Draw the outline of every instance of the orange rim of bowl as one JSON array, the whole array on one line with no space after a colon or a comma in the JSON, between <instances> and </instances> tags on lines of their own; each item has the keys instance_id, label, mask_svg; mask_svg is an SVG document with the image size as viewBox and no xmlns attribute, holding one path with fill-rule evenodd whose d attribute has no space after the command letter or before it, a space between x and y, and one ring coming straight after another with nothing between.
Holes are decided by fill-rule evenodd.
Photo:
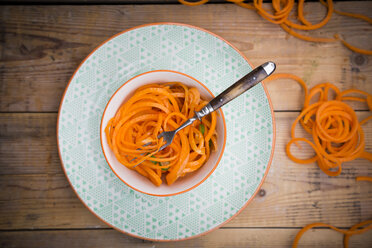
<instances>
[{"instance_id":1,"label":"orange rim of bowl","mask_svg":"<svg viewBox=\"0 0 372 248\"><path fill-rule=\"evenodd\" d=\"M135 79L144 75L156 72L169 72L179 74L187 77L193 80L203 87L203 88L207 90L209 94L213 97L215 97L211 91L202 83L196 79L186 74L177 71L167 70L154 70L139 74L125 82L122 86L119 87L111 97L107 104L105 108L101 119L100 128L100 141L102 150L106 160L109 166L116 176L123 182L128 186L133 189L144 194L161 197L173 196L187 192L193 189L198 186L206 180L214 171L217 167L220 162L221 158L222 158L226 143L226 124L224 115L222 109L219 109L219 114L220 112L223 122L224 131L223 138L223 144L222 149L217 161L211 171L199 182L191 187L179 192L168 194L156 194L145 192L136 188L129 184L122 178L115 171L107 158L103 145L102 129L103 127L103 117L105 116L107 108L114 97L124 86L130 83Z\"/></svg>"},{"instance_id":2,"label":"orange rim of bowl","mask_svg":"<svg viewBox=\"0 0 372 248\"><path fill-rule=\"evenodd\" d=\"M140 28L149 26L164 25L168 25L183 26L199 30L207 33L223 41L230 46L244 58L251 68L253 68L253 66L246 56L233 45L229 42L223 38L205 29L191 25L187 24L171 22L158 22L156 23L152 23L140 25L123 31L116 34L103 42L92 51L88 55L79 65L71 77L66 87L61 100L60 103L57 120L57 127L56 132L57 140L58 152L64 173L71 187L79 199L88 210L95 216L102 221L107 225L120 232L136 238L152 241L163 242L179 241L191 239L199 237L207 234L213 231L226 224L243 211L255 197L259 191L262 185L266 178L272 162L274 153L276 138L276 126L274 112L272 103L270 97L269 93L264 83L262 85L265 91L269 104L271 112L272 121L273 129L273 136L272 149L269 161L264 175L261 180L261 181L256 190L252 195L248 201L233 215L228 219L211 229L202 233L196 235L181 239L164 240L162 239L153 239L140 236L127 232L109 223L93 211L87 205L80 196L72 184L68 176L62 159L60 147L59 142L59 121L63 102L67 91L72 80L75 76L77 72L87 59L98 49L106 43L112 39L120 35L133 30Z\"/></svg>"}]
</instances>

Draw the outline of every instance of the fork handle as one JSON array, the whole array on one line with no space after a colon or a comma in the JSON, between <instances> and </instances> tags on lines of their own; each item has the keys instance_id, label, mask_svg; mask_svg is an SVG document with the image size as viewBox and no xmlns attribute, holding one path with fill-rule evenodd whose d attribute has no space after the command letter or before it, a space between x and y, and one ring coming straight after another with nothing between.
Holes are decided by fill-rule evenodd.
<instances>
[{"instance_id":1,"label":"fork handle","mask_svg":"<svg viewBox=\"0 0 372 248\"><path fill-rule=\"evenodd\" d=\"M267 62L256 68L232 85L213 99L204 107L199 111L195 113L198 119L200 119L223 106L257 84L273 73L276 67L275 63L271 62Z\"/></svg>"}]
</instances>

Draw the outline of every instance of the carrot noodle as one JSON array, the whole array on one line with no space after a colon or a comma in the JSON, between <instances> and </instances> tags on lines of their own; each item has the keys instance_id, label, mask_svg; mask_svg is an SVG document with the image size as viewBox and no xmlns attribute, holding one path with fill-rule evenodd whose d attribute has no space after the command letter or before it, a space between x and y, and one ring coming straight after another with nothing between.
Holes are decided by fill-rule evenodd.
<instances>
[{"instance_id":1,"label":"carrot noodle","mask_svg":"<svg viewBox=\"0 0 372 248\"><path fill-rule=\"evenodd\" d=\"M340 15L342 15L355 18L363 20L371 24L372 24L372 18L370 18L366 16L358 14L351 13L345 12L334 10L334 12ZM327 3L322 0L320 0L321 4L322 4L327 7L328 7Z\"/></svg>"},{"instance_id":2,"label":"carrot noodle","mask_svg":"<svg viewBox=\"0 0 372 248\"><path fill-rule=\"evenodd\" d=\"M372 220L367 220L354 225L348 230L343 230L331 225L322 223L314 223L307 225L300 230L297 234L293 242L292 247L295 248L298 246L298 243L304 233L309 230L315 227L327 227L331 229L340 233L344 234L344 241L343 239L344 248L348 248L349 246L349 240L351 236L364 233L365 232L372 229ZM372 182L372 177L366 177L362 176L355 179L358 181L367 181Z\"/></svg>"},{"instance_id":3,"label":"carrot noodle","mask_svg":"<svg viewBox=\"0 0 372 248\"><path fill-rule=\"evenodd\" d=\"M304 106L300 114L295 120L291 128L291 138L286 147L287 156L293 161L300 164L306 164L316 162L321 170L329 176L338 176L342 171L342 163L353 160L357 158L362 158L372 161L372 153L366 152L364 134L361 125L372 119L372 114L359 123L354 110L344 101L350 101L367 102L370 111L372 111L372 95L366 92L355 89L340 91L335 85L328 83L319 84L308 90L305 82L300 78L294 75L282 73L270 76L265 82L268 82L279 79L290 79L295 81L303 87L305 93L304 102ZM297 247L299 240L305 232L315 227L327 227L344 234L344 247L348 248L348 241L351 236L356 234L360 234L368 230L372 229L372 220L368 220L355 225L348 230L342 230L331 225L320 223L313 223L306 226L298 232L294 240L292 247ZM298 142L303 142L310 146L315 151L315 155L311 158L303 159L297 158L291 153L290 148L293 143L299 146ZM295 136L295 129L298 122L312 136L313 142L305 138ZM359 176L355 180L372 182L372 177L364 176ZM330 99L329 94L330 90L334 92L334 97ZM360 96L347 96L350 94L356 94ZM318 101L313 101L316 95Z\"/></svg>"},{"instance_id":4,"label":"carrot noodle","mask_svg":"<svg viewBox=\"0 0 372 248\"><path fill-rule=\"evenodd\" d=\"M356 177L356 181L367 181L372 182L372 177L360 176L358 177Z\"/></svg>"},{"instance_id":5,"label":"carrot noodle","mask_svg":"<svg viewBox=\"0 0 372 248\"><path fill-rule=\"evenodd\" d=\"M368 55L372 55L372 51L371 50L367 50L359 48L356 47L348 43L344 40L340 38L338 34L336 34L334 35L336 39L340 40L343 44L345 46L351 50L357 53Z\"/></svg>"},{"instance_id":6,"label":"carrot noodle","mask_svg":"<svg viewBox=\"0 0 372 248\"><path fill-rule=\"evenodd\" d=\"M121 106L113 118L108 121L105 132L108 144L113 151L118 161L130 169L135 170L140 174L146 177L157 186L161 185L163 181L163 174L168 185L172 184L180 177L197 170L209 159L211 149L217 149L216 116L215 112L203 118L201 122L197 120L190 126L178 132L170 145L162 151L158 151L163 144L163 140L157 138L161 132L175 129L194 114L194 110L200 110L207 102L200 98L200 94L196 88L190 88L178 82L145 85L136 90L134 94Z\"/></svg>"},{"instance_id":7,"label":"carrot noodle","mask_svg":"<svg viewBox=\"0 0 372 248\"><path fill-rule=\"evenodd\" d=\"M296 236L292 245L293 248L296 248L300 239L305 232L315 227L327 227L331 229L340 233L344 234L344 248L348 248L348 242L349 238L353 235L361 234L367 231L372 229L372 220L368 220L357 224L353 226L348 230L343 230L331 225L323 223L314 223L307 225L298 232ZM361 227L364 227L360 229L357 229Z\"/></svg>"},{"instance_id":8,"label":"carrot noodle","mask_svg":"<svg viewBox=\"0 0 372 248\"><path fill-rule=\"evenodd\" d=\"M295 7L295 0L272 0L271 4L272 6L272 11L266 10L263 6L263 0L253 0L253 3L247 3L243 0L225 0L234 3L244 8L255 10L261 17L274 24L278 24L284 30L291 35L299 39L311 42L340 42L346 47L354 52L367 55L372 55L372 51L370 50L362 49L354 46L342 39L338 34L334 34L334 38L328 37L314 37L298 33L294 30L302 30L307 31L319 29L329 22L333 13L362 20L372 24L372 18L363 15L339 11L334 9L333 0L320 0L320 3L327 8L327 13L323 20L316 24L313 24L306 20L304 14L304 6L305 0L299 0L297 6L297 21L301 24L298 24L290 20L290 15ZM210 0L203 0L192 2L185 0L179 0L179 2L185 5L194 6L200 5L208 2Z\"/></svg>"},{"instance_id":9,"label":"carrot noodle","mask_svg":"<svg viewBox=\"0 0 372 248\"><path fill-rule=\"evenodd\" d=\"M294 80L301 85L305 93L303 109L292 125L291 130L291 139L286 146L286 152L289 158L296 163L305 164L316 162L321 170L329 176L338 176L342 171L342 163L351 161L357 158L362 158L372 161L372 154L365 151L365 139L363 130L361 125L372 119L372 115L359 122L355 112L345 101L352 101L367 102L372 99L372 95L366 92L355 89L340 91L335 85L328 83L319 84L308 90L305 82L298 77L291 74L275 74L269 77L266 82L278 79L290 79ZM303 142L309 145L315 151L315 156L307 159L300 159L293 155L290 148L293 143L300 147L299 142ZM298 138L295 134L295 129L298 123L312 136L313 142L305 138ZM334 92L334 97L330 99L329 94L330 90ZM357 98L348 94L359 94ZM316 95L318 99L314 99Z\"/></svg>"}]
</instances>

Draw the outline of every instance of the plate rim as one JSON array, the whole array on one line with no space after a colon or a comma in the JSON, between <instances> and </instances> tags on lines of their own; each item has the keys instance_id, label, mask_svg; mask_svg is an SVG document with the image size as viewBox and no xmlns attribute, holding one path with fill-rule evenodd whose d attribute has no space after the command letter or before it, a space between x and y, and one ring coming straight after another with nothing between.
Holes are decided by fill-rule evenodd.
<instances>
[{"instance_id":1,"label":"plate rim","mask_svg":"<svg viewBox=\"0 0 372 248\"><path fill-rule=\"evenodd\" d=\"M173 242L187 240L199 237L218 229L229 222L242 212L251 202L255 197L261 188L266 178L272 163L275 148L276 138L276 125L273 106L271 100L269 93L265 85L264 81L261 83L265 92L270 108L272 123L273 135L272 148L269 161L268 162L267 167L261 181L255 191L245 204L233 215L229 218L215 227L207 231L195 235L180 239L153 239L133 234L125 231L109 223L89 208L80 196L69 179L62 157L59 140L59 124L62 107L67 91L73 79L78 71L88 58L89 58L101 47L116 37L133 30L145 27L152 26L167 25L182 26L203 31L221 40L230 46L253 68L253 66L245 55L231 43L220 36L203 28L188 24L173 22L155 22L140 25L124 30L110 37L102 42L89 53L82 61L75 70L66 86L59 105L57 120L56 130L58 153L63 171L71 187L78 198L89 211L96 217L110 227L120 232L135 238L151 241L160 242Z\"/></svg>"}]
</instances>

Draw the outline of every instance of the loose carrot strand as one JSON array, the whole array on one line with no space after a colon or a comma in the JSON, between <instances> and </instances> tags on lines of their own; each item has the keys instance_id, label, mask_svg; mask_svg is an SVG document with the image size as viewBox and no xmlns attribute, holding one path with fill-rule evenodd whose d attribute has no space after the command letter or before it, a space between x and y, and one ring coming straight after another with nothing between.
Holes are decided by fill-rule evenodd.
<instances>
[{"instance_id":1,"label":"loose carrot strand","mask_svg":"<svg viewBox=\"0 0 372 248\"><path fill-rule=\"evenodd\" d=\"M357 158L363 158L372 161L372 153L365 152L365 140L362 125L372 119L372 114L359 123L355 111L343 101L355 101L367 103L368 107L372 112L372 95L366 92L356 89L352 89L341 91L334 85L329 83L318 84L309 91L305 82L301 79L291 74L274 74L265 81L268 82L278 79L290 79L294 80L302 86L305 93L303 109L292 125L291 130L291 140L287 143L286 150L287 156L293 161L300 164L306 164L316 162L321 170L329 176L337 176L342 173L342 163L353 160ZM322 223L313 223L306 226L298 232L293 243L293 248L297 247L299 240L305 232L315 227L327 227L344 234L344 248L348 247L348 239L353 235L362 233L368 230L372 229L372 219L355 225L348 230L342 230L330 225ZM298 145L298 142L304 142L314 150L315 154L312 158L300 159L293 155L290 148L293 143ZM308 139L300 137L296 137L295 132L297 123L301 123L305 130L312 135L313 143ZM355 180L372 182L372 177L360 176ZM315 95L320 95L316 102L311 102ZM333 98L328 96L330 89L334 92ZM348 96L350 94L356 94L361 97Z\"/></svg>"},{"instance_id":2,"label":"loose carrot strand","mask_svg":"<svg viewBox=\"0 0 372 248\"><path fill-rule=\"evenodd\" d=\"M351 236L361 234L367 231L372 229L372 220L367 220L354 225L348 230L343 230L331 225L322 223L314 223L307 225L300 230L297 234L292 245L293 248L297 248L299 242L303 234L307 231L315 227L327 227L333 230L342 234L344 234L344 238L343 242L344 244L344 248L348 248L349 247L348 243ZM372 177L357 177L356 180L359 181L367 181L372 182Z\"/></svg>"},{"instance_id":3,"label":"loose carrot strand","mask_svg":"<svg viewBox=\"0 0 372 248\"><path fill-rule=\"evenodd\" d=\"M335 85L329 83L319 84L315 86L308 92L306 84L302 79L290 74L274 74L265 81L267 82L279 79L292 79L299 83L303 88L305 92L304 108L291 127L291 136L292 140L286 145L286 152L289 158L295 162L303 164L317 162L321 170L330 176L336 176L340 174L342 170L341 163L349 161L358 158L362 158L372 160L372 155L365 151L365 145L364 134L361 125L372 119L372 115L359 122L354 110L347 104L343 101L352 101L367 102L372 99L372 95L366 92L355 89L346 90L341 92ZM290 146L294 143L299 146L299 142L304 142L311 146L317 155L308 159L297 159L291 152ZM296 138L295 131L297 123L301 123L305 130L312 135L314 143L304 138ZM328 93L331 88L334 92L334 99L329 99ZM320 95L318 101L309 103L316 94ZM361 95L361 97L353 97L345 96L352 93Z\"/></svg>"},{"instance_id":4,"label":"loose carrot strand","mask_svg":"<svg viewBox=\"0 0 372 248\"><path fill-rule=\"evenodd\" d=\"M293 248L296 248L300 239L305 232L315 227L327 227L333 230L342 234L344 234L344 247L347 248L348 246L348 242L349 238L353 235L361 234L367 231L372 229L372 220L368 220L357 224L352 227L348 230L343 230L331 225L323 223L314 223L307 225L298 232L296 236L292 245ZM359 228L363 226L365 226L364 228L358 229Z\"/></svg>"},{"instance_id":5,"label":"loose carrot strand","mask_svg":"<svg viewBox=\"0 0 372 248\"><path fill-rule=\"evenodd\" d=\"M304 14L304 8L305 0L299 0L297 6L297 20L302 24L298 24L290 20L290 16L295 6L295 0L272 0L271 3L273 9L272 11L266 10L263 6L263 0L253 0L253 3L245 3L244 0L225 0L234 3L241 7L253 10L255 10L261 17L270 22L278 25L289 34L301 40L312 42L340 42L347 48L354 52L367 55L372 55L372 51L360 48L353 45L340 38L338 34L334 34L334 38L328 37L314 37L296 32L295 30L300 30L307 31L320 29L330 21L333 13L344 16L362 20L372 24L372 18L359 14L344 12L335 10L333 4L333 0L320 0L320 3L327 8L327 13L323 20L316 24L313 24L306 20ZM200 5L208 2L210 0L202 0L194 2L190 2L187 0L179 0L179 2L185 5L194 6Z\"/></svg>"}]
</instances>

